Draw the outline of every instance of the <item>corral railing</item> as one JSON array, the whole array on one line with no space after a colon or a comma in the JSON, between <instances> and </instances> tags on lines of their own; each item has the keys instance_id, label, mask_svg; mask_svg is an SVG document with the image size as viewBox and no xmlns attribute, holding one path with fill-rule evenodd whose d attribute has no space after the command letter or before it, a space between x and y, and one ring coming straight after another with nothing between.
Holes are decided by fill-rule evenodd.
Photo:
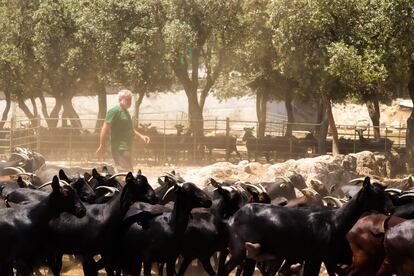
<instances>
[{"instance_id":1,"label":"corral railing","mask_svg":"<svg viewBox=\"0 0 414 276\"><path fill-rule=\"evenodd\" d=\"M246 159L247 155L246 143L241 140L244 134L244 128L251 127L258 129L258 121L242 121L226 119L210 119L204 120L204 137L221 137L225 140L208 142L213 149L211 158L208 154L208 145L204 150L199 146L208 143L199 138L186 134L188 127L188 119L164 120L145 117L135 124L139 127L145 124L151 124L150 127L155 127L159 135L152 138L152 142L147 145L139 142L135 143L134 158L139 162L177 162L202 159L210 161L226 160L226 149L216 144L219 143L226 145L233 142L229 138L234 136L237 148L241 155L242 159ZM95 129L96 119L81 119L83 128L67 127L60 127L49 129L44 119L31 120L19 118L12 122L4 130L0 131L0 154L5 154L15 147L28 147L41 153L49 160L63 160L71 162L95 162L112 160L109 152L102 157L96 157L95 152L99 143L99 134ZM350 153L365 150L370 150L369 146L374 145L373 150L378 151L388 151L391 146L399 148L405 147L406 127L380 126L382 140L369 145L360 141L357 131L363 129L363 139L375 142L373 138L374 128L368 124L356 124L354 125L337 125L340 142L340 150L344 153ZM295 138L277 141L282 144L271 152L270 158L274 161L283 159L318 155L317 145L308 145L301 155L297 155L296 139L302 139L308 134L320 129L320 124L293 123L291 127ZM284 120L267 122L265 134L274 137L283 137L289 124ZM179 137L177 134L176 125L183 125L184 131ZM330 151L332 138L328 132L327 143L327 150ZM230 161L238 161L238 156L234 152L230 156Z\"/></svg>"}]
</instances>

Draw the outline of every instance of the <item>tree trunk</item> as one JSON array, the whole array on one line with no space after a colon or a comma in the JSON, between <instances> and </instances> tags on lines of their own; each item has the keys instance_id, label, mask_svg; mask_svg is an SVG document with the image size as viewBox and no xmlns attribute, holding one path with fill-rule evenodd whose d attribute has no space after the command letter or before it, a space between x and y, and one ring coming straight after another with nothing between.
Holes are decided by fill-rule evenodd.
<instances>
[{"instance_id":1,"label":"tree trunk","mask_svg":"<svg viewBox=\"0 0 414 276\"><path fill-rule=\"evenodd\" d=\"M43 116L44 117L46 121L50 118L49 117L47 109L47 105L44 97L43 92L39 92L39 97L41 104L42 107L41 108Z\"/></svg>"},{"instance_id":2,"label":"tree trunk","mask_svg":"<svg viewBox=\"0 0 414 276\"><path fill-rule=\"evenodd\" d=\"M327 152L327 137L329 124L327 118L326 106L325 105L323 101L322 100L317 104L319 105L318 112L318 118L317 122L319 123L318 127L315 128L315 137L317 138L318 142L318 154L326 154Z\"/></svg>"},{"instance_id":3,"label":"tree trunk","mask_svg":"<svg viewBox=\"0 0 414 276\"><path fill-rule=\"evenodd\" d=\"M0 122L0 129L3 129L5 123L6 123L9 111L10 111L11 103L11 98L10 91L8 89L4 89L5 96L6 102L6 106L4 112L3 110L2 118Z\"/></svg>"},{"instance_id":4,"label":"tree trunk","mask_svg":"<svg viewBox=\"0 0 414 276\"><path fill-rule=\"evenodd\" d=\"M143 90L139 90L138 94L138 98L136 102L135 103L135 123L137 124L136 127L137 129L139 120L140 107L142 103L143 99L145 95L145 91ZM133 89L135 90L135 91L139 89L137 88Z\"/></svg>"},{"instance_id":5,"label":"tree trunk","mask_svg":"<svg viewBox=\"0 0 414 276\"><path fill-rule=\"evenodd\" d=\"M326 107L326 111L327 117L332 134L333 141L332 142L332 153L334 156L340 154L338 144L339 143L338 139L338 135L336 126L332 111L331 102L331 101L326 95L322 95L323 100Z\"/></svg>"},{"instance_id":6,"label":"tree trunk","mask_svg":"<svg viewBox=\"0 0 414 276\"><path fill-rule=\"evenodd\" d=\"M76 111L73 107L72 102L72 96L65 98L63 102L64 113L65 115L62 119L66 117L67 119L68 117L71 119L69 119L71 123L71 127L81 130L82 128L82 124L80 120L79 116ZM64 94L67 95L69 94Z\"/></svg>"},{"instance_id":7,"label":"tree trunk","mask_svg":"<svg viewBox=\"0 0 414 276\"><path fill-rule=\"evenodd\" d=\"M34 117L38 117L38 112L37 105L35 99L35 97L31 96L30 99L33 109L33 113Z\"/></svg>"},{"instance_id":8,"label":"tree trunk","mask_svg":"<svg viewBox=\"0 0 414 276\"><path fill-rule=\"evenodd\" d=\"M48 120L47 119L47 124L49 128L56 128L58 124L59 120L59 115L62 105L62 97L58 96L55 96L55 105L50 114L50 116Z\"/></svg>"},{"instance_id":9,"label":"tree trunk","mask_svg":"<svg viewBox=\"0 0 414 276\"><path fill-rule=\"evenodd\" d=\"M285 106L287 113L288 124L287 124L285 136L289 137L292 136L292 131L294 120L293 108L292 103L292 95L291 91L287 90L285 92Z\"/></svg>"},{"instance_id":10,"label":"tree trunk","mask_svg":"<svg viewBox=\"0 0 414 276\"><path fill-rule=\"evenodd\" d=\"M107 110L107 104L106 91L104 83L97 78L96 79L95 87L98 98L98 102L99 108L97 120L95 126L95 133L99 133L104 121Z\"/></svg>"},{"instance_id":11,"label":"tree trunk","mask_svg":"<svg viewBox=\"0 0 414 276\"><path fill-rule=\"evenodd\" d=\"M380 115L379 102L377 98L375 96L372 100L368 100L367 99L366 104L369 114L370 117L374 127L374 137L376 138L380 138Z\"/></svg>"},{"instance_id":12,"label":"tree trunk","mask_svg":"<svg viewBox=\"0 0 414 276\"><path fill-rule=\"evenodd\" d=\"M25 103L24 98L23 100L23 96L19 91L17 94L17 98L19 106L20 109L24 112L28 119L29 118L31 121L34 117L34 116L28 107Z\"/></svg>"},{"instance_id":13,"label":"tree trunk","mask_svg":"<svg viewBox=\"0 0 414 276\"><path fill-rule=\"evenodd\" d=\"M264 90L260 89L257 93L256 106L256 111L258 120L258 124L257 137L259 138L263 138L265 134L266 124L267 106L268 96L269 92L268 91L264 89Z\"/></svg>"},{"instance_id":14,"label":"tree trunk","mask_svg":"<svg viewBox=\"0 0 414 276\"><path fill-rule=\"evenodd\" d=\"M406 147L408 156L407 160L409 160L408 164L409 168L412 168L414 164L414 108L413 108L410 116L407 120L407 124L406 143ZM411 63L410 68L410 79L408 85L408 89L409 95L414 105L414 63Z\"/></svg>"},{"instance_id":15,"label":"tree trunk","mask_svg":"<svg viewBox=\"0 0 414 276\"><path fill-rule=\"evenodd\" d=\"M203 112L199 105L197 100L197 96L195 94L195 97L188 97L188 102L189 118L190 128L193 134L196 138L196 139L204 136L204 129Z\"/></svg>"}]
</instances>

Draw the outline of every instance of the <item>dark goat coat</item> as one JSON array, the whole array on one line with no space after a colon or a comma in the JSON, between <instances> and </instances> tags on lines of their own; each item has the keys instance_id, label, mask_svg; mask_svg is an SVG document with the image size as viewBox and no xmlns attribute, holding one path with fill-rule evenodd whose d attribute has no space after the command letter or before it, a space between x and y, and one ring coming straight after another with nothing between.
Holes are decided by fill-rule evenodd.
<instances>
[{"instance_id":1,"label":"dark goat coat","mask_svg":"<svg viewBox=\"0 0 414 276\"><path fill-rule=\"evenodd\" d=\"M0 258L0 271L4 274L4 263L16 260L18 265L20 261L26 265L25 269L30 271L35 258L44 253L41 249L48 238L47 232L48 222L57 217L63 212L69 212L79 218L85 215L85 208L72 188L68 186L60 187L57 177L55 177L52 185L53 189L52 193L37 203L27 205L21 208L15 209L0 209L0 241L1 245Z\"/></svg>"},{"instance_id":2,"label":"dark goat coat","mask_svg":"<svg viewBox=\"0 0 414 276\"><path fill-rule=\"evenodd\" d=\"M399 275L403 276L407 276L414 275L414 238L414 220L408 220L391 228L386 232L384 240L384 246L386 254L386 258L388 263L388 270Z\"/></svg>"},{"instance_id":3,"label":"dark goat coat","mask_svg":"<svg viewBox=\"0 0 414 276\"><path fill-rule=\"evenodd\" d=\"M291 261L310 260L310 262L332 261L332 253L339 247L343 246L346 234L364 212L372 209L382 211L392 208L392 203L387 194L381 188L370 184L369 178L366 178L362 190L342 208L334 210L321 209L317 211L309 208L287 208L262 204L249 204L241 208L229 221L230 245L230 250L233 254L232 258L226 266L226 274L244 259L246 253L245 246L246 242L256 243L260 244L264 253L270 254L280 259L287 259ZM316 268L309 265L309 269L314 270L309 275L315 272Z\"/></svg>"},{"instance_id":4,"label":"dark goat coat","mask_svg":"<svg viewBox=\"0 0 414 276\"><path fill-rule=\"evenodd\" d=\"M142 201L155 203L156 199L154 191L148 183L147 178L142 175L138 175L136 179L131 172L126 177L126 183L120 194L115 195L110 201L104 204L86 204L86 216L81 219L77 220L71 215L65 214L51 221L49 225L49 241L50 250L56 254L64 254L91 255L100 254L104 256L112 256L117 248L118 240L122 232L122 221L130 205L137 201Z\"/></svg>"},{"instance_id":5,"label":"dark goat coat","mask_svg":"<svg viewBox=\"0 0 414 276\"><path fill-rule=\"evenodd\" d=\"M127 263L124 268L134 270L137 274L140 269L142 260L144 263L144 271L148 276L150 272L150 266L152 262L163 262L167 263L167 274L172 276L179 248L190 218L190 213L193 208L202 207L211 207L211 201L208 196L193 184L187 182L181 187L175 186L176 199L172 212L165 212L147 222L137 221L140 225L146 224L144 228L136 223L132 224L127 231L123 239L123 252L128 258ZM138 267L135 266L138 259Z\"/></svg>"},{"instance_id":6,"label":"dark goat coat","mask_svg":"<svg viewBox=\"0 0 414 276\"><path fill-rule=\"evenodd\" d=\"M346 236L351 248L353 256L353 261L348 270L348 275L374 275L379 269L384 260L385 252L383 244L384 240L384 236L387 228L392 227L406 220L404 219L393 216L389 217L382 214L372 214L359 219Z\"/></svg>"}]
</instances>

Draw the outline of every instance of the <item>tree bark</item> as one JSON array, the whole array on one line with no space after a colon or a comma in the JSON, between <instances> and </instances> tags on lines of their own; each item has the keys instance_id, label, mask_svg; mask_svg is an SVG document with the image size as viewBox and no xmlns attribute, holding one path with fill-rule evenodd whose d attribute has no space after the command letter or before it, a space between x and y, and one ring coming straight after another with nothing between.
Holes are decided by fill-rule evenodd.
<instances>
[{"instance_id":1,"label":"tree bark","mask_svg":"<svg viewBox=\"0 0 414 276\"><path fill-rule=\"evenodd\" d=\"M4 112L3 110L2 118L0 122L0 129L3 129L5 123L6 123L9 111L10 111L11 103L11 96L10 92L7 88L5 89L4 90L6 102L6 106Z\"/></svg>"},{"instance_id":2,"label":"tree bark","mask_svg":"<svg viewBox=\"0 0 414 276\"><path fill-rule=\"evenodd\" d=\"M96 77L95 83L95 87L98 98L99 112L98 110L97 120L95 126L95 133L99 133L104 121L107 110L107 102L105 84Z\"/></svg>"},{"instance_id":3,"label":"tree bark","mask_svg":"<svg viewBox=\"0 0 414 276\"><path fill-rule=\"evenodd\" d=\"M287 113L288 124L287 124L285 136L289 137L292 136L292 131L294 120L293 108L292 103L293 97L292 99L292 94L290 91L286 90L285 93L285 106Z\"/></svg>"},{"instance_id":4,"label":"tree bark","mask_svg":"<svg viewBox=\"0 0 414 276\"><path fill-rule=\"evenodd\" d=\"M140 89L138 93L138 98L136 102L135 103L135 121L137 125L139 121L140 107L142 103L143 99L145 95L145 90ZM136 91L139 89L137 88L133 89ZM138 126L139 125L135 126L138 127Z\"/></svg>"},{"instance_id":5,"label":"tree bark","mask_svg":"<svg viewBox=\"0 0 414 276\"><path fill-rule=\"evenodd\" d=\"M263 138L265 134L266 125L267 105L268 98L269 92L264 89L259 89L257 92L256 107L256 111L258 120L258 124L257 137L259 138Z\"/></svg>"},{"instance_id":6,"label":"tree bark","mask_svg":"<svg viewBox=\"0 0 414 276\"><path fill-rule=\"evenodd\" d=\"M413 108L410 116L407 120L407 124L406 143L406 147L408 156L407 160L409 160L408 163L409 168L412 168L414 164L414 108ZM408 85L408 92L414 106L414 61L410 66L410 79Z\"/></svg>"},{"instance_id":7,"label":"tree bark","mask_svg":"<svg viewBox=\"0 0 414 276\"><path fill-rule=\"evenodd\" d=\"M193 134L196 138L196 139L204 136L204 129L203 112L198 103L197 98L197 96L194 92L194 95L189 97L188 98L188 106L189 116L190 130L191 128Z\"/></svg>"},{"instance_id":8,"label":"tree bark","mask_svg":"<svg viewBox=\"0 0 414 276\"><path fill-rule=\"evenodd\" d=\"M39 97L41 104L41 108L43 116L44 117L46 121L50 118L49 117L47 109L47 105L44 97L43 92L39 92Z\"/></svg>"},{"instance_id":9,"label":"tree bark","mask_svg":"<svg viewBox=\"0 0 414 276\"><path fill-rule=\"evenodd\" d=\"M368 100L367 99L366 104L368 111L370 117L374 127L374 137L376 138L380 138L380 115L379 102L377 98L375 96L372 100Z\"/></svg>"},{"instance_id":10,"label":"tree bark","mask_svg":"<svg viewBox=\"0 0 414 276\"><path fill-rule=\"evenodd\" d=\"M318 113L318 120L317 120L319 124L315 129L315 133L318 141L318 154L326 154L327 152L327 142L326 144L329 125L327 118L327 114L325 105L323 101L322 100L317 104L319 104Z\"/></svg>"},{"instance_id":11,"label":"tree bark","mask_svg":"<svg viewBox=\"0 0 414 276\"><path fill-rule=\"evenodd\" d=\"M25 113L26 117L30 119L31 121L34 117L34 115L33 114L25 103L23 96L21 92L18 92L17 94L17 98L19 106L20 109Z\"/></svg>"},{"instance_id":12,"label":"tree bark","mask_svg":"<svg viewBox=\"0 0 414 276\"><path fill-rule=\"evenodd\" d=\"M33 96L31 96L30 99L33 109L33 113L34 117L38 117L38 112L37 105L35 99L35 97Z\"/></svg>"},{"instance_id":13,"label":"tree bark","mask_svg":"<svg viewBox=\"0 0 414 276\"><path fill-rule=\"evenodd\" d=\"M72 96L65 98L63 102L64 114L67 114L67 117L65 116L64 115L62 119L66 117L67 119L68 117L71 119L69 119L71 123L71 127L73 127L80 130L82 129L82 124L80 120L80 118L76 111L73 107L72 102ZM67 95L69 94L64 94Z\"/></svg>"},{"instance_id":14,"label":"tree bark","mask_svg":"<svg viewBox=\"0 0 414 276\"><path fill-rule=\"evenodd\" d=\"M323 94L322 96L324 103L324 104L326 107L326 111L327 117L332 134L333 141L332 142L332 152L333 156L340 154L338 145L339 143L338 139L338 135L336 126L332 111L331 102L331 101L327 96Z\"/></svg>"},{"instance_id":15,"label":"tree bark","mask_svg":"<svg viewBox=\"0 0 414 276\"><path fill-rule=\"evenodd\" d=\"M50 114L50 116L48 120L47 119L47 124L49 128L56 128L58 124L59 120L59 115L62 105L62 97L60 96L55 96L55 105Z\"/></svg>"}]
</instances>

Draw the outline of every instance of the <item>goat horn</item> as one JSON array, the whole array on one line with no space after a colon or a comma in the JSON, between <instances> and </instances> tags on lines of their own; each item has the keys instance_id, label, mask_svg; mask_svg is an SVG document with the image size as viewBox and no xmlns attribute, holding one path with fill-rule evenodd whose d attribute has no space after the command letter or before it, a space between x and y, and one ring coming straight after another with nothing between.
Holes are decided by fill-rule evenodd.
<instances>
[{"instance_id":1,"label":"goat horn","mask_svg":"<svg viewBox=\"0 0 414 276\"><path fill-rule=\"evenodd\" d=\"M292 183L290 179L291 178L289 178L285 176L281 176L283 177L279 177L288 183Z\"/></svg>"},{"instance_id":2,"label":"goat horn","mask_svg":"<svg viewBox=\"0 0 414 276\"><path fill-rule=\"evenodd\" d=\"M221 189L225 190L229 192L233 191L231 190L236 190L234 187L230 186L220 186ZM219 188L215 188L214 190L213 188L213 192L218 190Z\"/></svg>"},{"instance_id":3,"label":"goat horn","mask_svg":"<svg viewBox=\"0 0 414 276\"><path fill-rule=\"evenodd\" d=\"M349 183L352 184L357 184L364 181L366 179L364 178L357 178L350 180Z\"/></svg>"},{"instance_id":4,"label":"goat horn","mask_svg":"<svg viewBox=\"0 0 414 276\"><path fill-rule=\"evenodd\" d=\"M121 173L117 173L111 176L109 179L112 179L119 176L125 176L129 173L125 172L119 172Z\"/></svg>"},{"instance_id":5,"label":"goat horn","mask_svg":"<svg viewBox=\"0 0 414 276\"><path fill-rule=\"evenodd\" d=\"M17 153L13 152L15 153L11 153L11 155L16 155L23 158L24 160L28 161L30 159L26 154L22 153Z\"/></svg>"},{"instance_id":6,"label":"goat horn","mask_svg":"<svg viewBox=\"0 0 414 276\"><path fill-rule=\"evenodd\" d=\"M21 167L17 167L17 169L18 169L23 173L25 173L26 172L24 168Z\"/></svg>"},{"instance_id":7,"label":"goat horn","mask_svg":"<svg viewBox=\"0 0 414 276\"><path fill-rule=\"evenodd\" d=\"M259 193L262 191L256 186L251 184L244 184L248 187L250 187L254 189Z\"/></svg>"},{"instance_id":8,"label":"goat horn","mask_svg":"<svg viewBox=\"0 0 414 276\"><path fill-rule=\"evenodd\" d=\"M334 204L335 202L335 206L339 208L343 206L343 204L338 198L330 196L326 196L324 197L323 198L324 202L329 201L333 202Z\"/></svg>"},{"instance_id":9,"label":"goat horn","mask_svg":"<svg viewBox=\"0 0 414 276\"><path fill-rule=\"evenodd\" d=\"M101 189L105 189L115 193L115 192L119 192L119 189L115 188L116 187L106 186L100 186L96 188L96 190Z\"/></svg>"},{"instance_id":10,"label":"goat horn","mask_svg":"<svg viewBox=\"0 0 414 276\"><path fill-rule=\"evenodd\" d=\"M45 183L38 187L38 189L41 189L45 187L46 186L51 185L53 181L49 181ZM67 181L63 180L59 180L59 183L62 185L69 185L69 183Z\"/></svg>"},{"instance_id":11,"label":"goat horn","mask_svg":"<svg viewBox=\"0 0 414 276\"><path fill-rule=\"evenodd\" d=\"M312 188L308 187L308 188L301 189L301 191L304 195L304 192L309 192L314 196L316 196L320 194L315 190Z\"/></svg>"},{"instance_id":12,"label":"goat horn","mask_svg":"<svg viewBox=\"0 0 414 276\"><path fill-rule=\"evenodd\" d=\"M257 183L257 185L261 188L263 193L267 193L267 191L265 187L260 183Z\"/></svg>"},{"instance_id":13,"label":"goat horn","mask_svg":"<svg viewBox=\"0 0 414 276\"><path fill-rule=\"evenodd\" d=\"M413 197L414 197L414 192L409 192L404 194L399 196L398 198Z\"/></svg>"},{"instance_id":14,"label":"goat horn","mask_svg":"<svg viewBox=\"0 0 414 276\"><path fill-rule=\"evenodd\" d=\"M172 190L176 187L175 186L171 186L166 192L162 198L163 201L170 192Z\"/></svg>"},{"instance_id":15,"label":"goat horn","mask_svg":"<svg viewBox=\"0 0 414 276\"><path fill-rule=\"evenodd\" d=\"M388 188L384 190L386 191L385 192L389 193L390 194L400 194L404 192L400 189L394 188Z\"/></svg>"},{"instance_id":16,"label":"goat horn","mask_svg":"<svg viewBox=\"0 0 414 276\"><path fill-rule=\"evenodd\" d=\"M25 172L23 172L16 175L21 176L27 176L31 177L35 175L36 174Z\"/></svg>"},{"instance_id":17,"label":"goat horn","mask_svg":"<svg viewBox=\"0 0 414 276\"><path fill-rule=\"evenodd\" d=\"M52 181L49 181L39 186L38 189L41 189L45 187L46 186L51 185Z\"/></svg>"},{"instance_id":18,"label":"goat horn","mask_svg":"<svg viewBox=\"0 0 414 276\"><path fill-rule=\"evenodd\" d=\"M183 183L186 181L180 176L178 176L169 172L166 172L165 175L169 177L178 183Z\"/></svg>"},{"instance_id":19,"label":"goat horn","mask_svg":"<svg viewBox=\"0 0 414 276\"><path fill-rule=\"evenodd\" d=\"M316 179L311 179L310 181L312 184L315 183L318 185L322 185L322 182L320 180Z\"/></svg>"},{"instance_id":20,"label":"goat horn","mask_svg":"<svg viewBox=\"0 0 414 276\"><path fill-rule=\"evenodd\" d=\"M22 173L22 171L17 167L5 167L4 170L10 170L16 172L18 174Z\"/></svg>"},{"instance_id":21,"label":"goat horn","mask_svg":"<svg viewBox=\"0 0 414 276\"><path fill-rule=\"evenodd\" d=\"M112 196L120 190L114 187L106 186L100 186L95 189L97 190L107 190L110 191L103 196L107 197Z\"/></svg>"}]
</instances>

